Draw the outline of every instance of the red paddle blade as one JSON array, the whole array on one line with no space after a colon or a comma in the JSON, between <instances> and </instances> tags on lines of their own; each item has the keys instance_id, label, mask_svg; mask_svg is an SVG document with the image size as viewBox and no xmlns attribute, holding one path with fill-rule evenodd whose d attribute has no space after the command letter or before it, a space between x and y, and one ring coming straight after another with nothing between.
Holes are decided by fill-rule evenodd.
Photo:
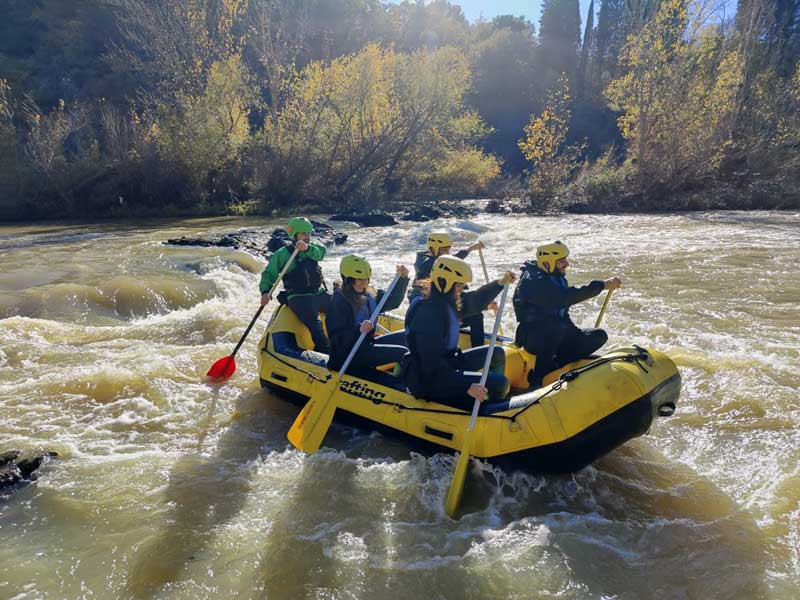
<instances>
[{"instance_id":1,"label":"red paddle blade","mask_svg":"<svg viewBox=\"0 0 800 600\"><path fill-rule=\"evenodd\" d=\"M236 368L235 360L233 355L229 355L229 356L219 359L212 365L207 374L208 378L218 381L224 380L230 377L234 372Z\"/></svg>"}]
</instances>

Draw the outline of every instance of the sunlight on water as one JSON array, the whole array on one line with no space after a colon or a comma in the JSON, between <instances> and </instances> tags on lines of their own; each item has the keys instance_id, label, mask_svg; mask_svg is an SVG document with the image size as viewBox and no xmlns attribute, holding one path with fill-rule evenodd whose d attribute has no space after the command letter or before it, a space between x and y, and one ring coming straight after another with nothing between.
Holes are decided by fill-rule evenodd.
<instances>
[{"instance_id":1,"label":"sunlight on water","mask_svg":"<svg viewBox=\"0 0 800 600\"><path fill-rule=\"evenodd\" d=\"M0 229L0 450L55 451L60 455L42 468L40 481L0 498L0 598L156 597L393 598L796 598L800 590L800 398L800 271L800 215L793 213L707 213L680 215L526 217L488 216L370 229L340 224L350 237L347 245L331 248L323 266L329 283L337 277L339 257L355 251L371 258L376 288L387 285L398 261L409 266L430 229L449 229L458 248L482 239L490 276L519 267L540 241L557 238L570 245L573 285L621 273L625 281L604 318L612 346L639 344L665 351L681 369L684 391L675 417L659 421L650 432L571 477L540 477L473 461L463 500L464 517L451 521L442 509L454 464L452 455L422 456L395 439L334 424L320 453L307 457L290 447L285 437L298 409L259 389L255 361L258 326L237 355L236 375L219 387L203 383L207 367L230 352L256 309L262 260L236 250L162 245L167 238L279 224L268 220L214 219L163 224L11 227ZM573 308L575 322L591 326L601 305L599 298ZM511 306L502 317L505 331L514 332ZM476 284L484 282L481 268L475 263Z\"/></svg>"}]
</instances>

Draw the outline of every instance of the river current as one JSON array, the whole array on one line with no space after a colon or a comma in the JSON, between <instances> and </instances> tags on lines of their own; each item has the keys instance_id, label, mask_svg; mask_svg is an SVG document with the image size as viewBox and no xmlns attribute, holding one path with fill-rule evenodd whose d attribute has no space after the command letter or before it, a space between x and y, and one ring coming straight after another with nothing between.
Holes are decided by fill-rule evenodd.
<instances>
[{"instance_id":1,"label":"river current","mask_svg":"<svg viewBox=\"0 0 800 600\"><path fill-rule=\"evenodd\" d=\"M657 421L649 432L572 476L536 476L473 461L466 486L461 520L448 519L442 507L454 465L452 454L425 456L409 450L402 440L334 424L318 454L304 456L285 439L298 408L259 388L255 351L269 316L267 310L237 356L237 373L222 386L206 385L203 375L214 361L229 354L258 306L258 280L264 261L233 249L166 246L167 238L283 224L266 219L219 219L117 224L0 226L0 450L55 451L59 455L39 470L39 480L0 497L0 599L37 598L356 598L777 599L800 598L800 213L709 213L668 215L530 217L481 215L466 223L457 219L384 228L341 227L350 235L347 244L330 248L322 267L329 282L336 277L339 257L354 251L371 259L376 286L388 283L398 261L410 266L430 227L450 230L458 248L483 239L490 274L519 267L542 240L559 238L571 247L570 284L621 274L624 281L604 316L610 347L634 343L666 352L680 369L684 386L675 416ZM573 320L588 327L597 315L602 296L572 308ZM502 317L505 331L514 331L511 307ZM483 276L476 255L469 257L478 280ZM478 236L474 224L489 228Z\"/></svg>"}]
</instances>

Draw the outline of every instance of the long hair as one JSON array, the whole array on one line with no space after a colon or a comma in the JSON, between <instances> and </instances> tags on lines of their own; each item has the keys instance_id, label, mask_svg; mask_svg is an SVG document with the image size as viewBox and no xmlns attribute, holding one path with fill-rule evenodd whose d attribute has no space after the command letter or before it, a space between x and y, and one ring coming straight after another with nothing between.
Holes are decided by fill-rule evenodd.
<instances>
[{"instance_id":1,"label":"long hair","mask_svg":"<svg viewBox=\"0 0 800 600\"><path fill-rule=\"evenodd\" d=\"M416 282L416 284L425 299L438 298L450 304L455 308L457 313L461 313L462 306L461 291L456 292L456 286L454 285L449 292L445 293L440 292L432 283L432 278L427 278Z\"/></svg>"},{"instance_id":2,"label":"long hair","mask_svg":"<svg viewBox=\"0 0 800 600\"><path fill-rule=\"evenodd\" d=\"M342 279L341 292L343 296L353 308L357 310L363 307L365 304L369 295L374 296L375 294L371 287L367 287L363 293L355 292L354 285L354 278L348 277L343 277Z\"/></svg>"}]
</instances>

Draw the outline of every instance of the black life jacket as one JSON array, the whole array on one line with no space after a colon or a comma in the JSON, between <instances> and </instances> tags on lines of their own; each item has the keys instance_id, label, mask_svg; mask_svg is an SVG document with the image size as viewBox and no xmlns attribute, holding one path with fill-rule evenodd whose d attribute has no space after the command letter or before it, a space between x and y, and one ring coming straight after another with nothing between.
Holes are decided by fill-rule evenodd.
<instances>
[{"instance_id":1,"label":"black life jacket","mask_svg":"<svg viewBox=\"0 0 800 600\"><path fill-rule=\"evenodd\" d=\"M526 323L543 320L558 319L564 319L567 314L568 306L546 307L521 300L520 290L524 285L539 284L543 282L551 289L553 294L561 294L568 286L566 278L560 275L546 273L540 269L536 263L526 262L523 267L523 273L513 295L513 305L516 318L519 323Z\"/></svg>"},{"instance_id":2,"label":"black life jacket","mask_svg":"<svg viewBox=\"0 0 800 600\"><path fill-rule=\"evenodd\" d=\"M414 395L424 395L429 383L429 376L431 375L421 361L415 336L411 335L411 324L417 317L419 308L424 305L435 304L441 311L440 317L445 323L445 329L440 343L444 349L445 358L454 368L458 368L461 351L457 346L451 350L445 349L454 342L457 344L459 332L458 323L454 310L443 302L437 302L429 299L419 298L412 302L406 314L405 323L406 343L410 351L404 356L402 363L405 382ZM428 343L436 343L433 339Z\"/></svg>"},{"instance_id":3,"label":"black life jacket","mask_svg":"<svg viewBox=\"0 0 800 600\"><path fill-rule=\"evenodd\" d=\"M324 280L322 270L319 262L309 258L302 258L298 256L297 260L294 265L284 276L283 280L284 286L289 294L301 294L316 293L324 284Z\"/></svg>"}]
</instances>

